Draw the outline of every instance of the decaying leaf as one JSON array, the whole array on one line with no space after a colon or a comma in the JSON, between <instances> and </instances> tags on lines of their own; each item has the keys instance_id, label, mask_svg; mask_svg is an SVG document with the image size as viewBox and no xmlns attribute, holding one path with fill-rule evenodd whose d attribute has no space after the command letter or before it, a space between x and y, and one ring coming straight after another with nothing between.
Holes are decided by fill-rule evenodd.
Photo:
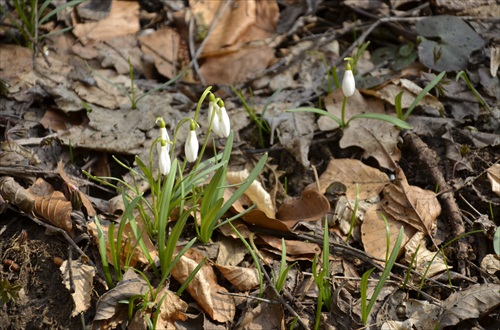
<instances>
[{"instance_id":1,"label":"decaying leaf","mask_svg":"<svg viewBox=\"0 0 500 330\"><path fill-rule=\"evenodd\" d=\"M255 204L257 209L263 211L268 217L273 218L275 217L275 209L270 195L263 187L261 183L256 180L255 179L246 191L245 190L245 195ZM227 180L233 185L242 183L247 179L249 175L249 171L246 169L240 171L227 172Z\"/></svg>"},{"instance_id":2,"label":"decaying leaf","mask_svg":"<svg viewBox=\"0 0 500 330\"><path fill-rule=\"evenodd\" d=\"M66 259L61 266L60 269L63 279L63 283L67 289L71 292L71 295L75 304L75 307L72 312L71 316L73 317L87 310L90 306L92 290L93 290L93 278L95 274L95 268L89 265L83 263L79 260L73 260L70 264ZM74 287L70 287L72 283ZM71 275L71 281L70 278L70 273Z\"/></svg>"},{"instance_id":3,"label":"decaying leaf","mask_svg":"<svg viewBox=\"0 0 500 330\"><path fill-rule=\"evenodd\" d=\"M496 193L496 194L500 196L500 164L495 164L488 168L487 171L487 175L488 179L490 182L492 191Z\"/></svg>"},{"instance_id":4,"label":"decaying leaf","mask_svg":"<svg viewBox=\"0 0 500 330\"><path fill-rule=\"evenodd\" d=\"M439 314L441 310L440 306L432 304L427 301L418 300L412 299L408 299L406 306L407 316L413 327L417 330L424 330L433 329L436 327Z\"/></svg>"},{"instance_id":5,"label":"decaying leaf","mask_svg":"<svg viewBox=\"0 0 500 330\"><path fill-rule=\"evenodd\" d=\"M383 214L383 210L381 209L379 204L376 204L366 211L364 220L361 226L361 235L364 248L367 253L382 260L386 260L387 250L386 226L379 213ZM404 234L402 244L399 252L402 252L407 241L415 234L416 230L411 226L403 222L396 220L390 216L386 216L389 227L390 242L389 253L393 248L395 243L400 229L402 226L404 229ZM383 265L385 262L376 261Z\"/></svg>"},{"instance_id":6,"label":"decaying leaf","mask_svg":"<svg viewBox=\"0 0 500 330\"><path fill-rule=\"evenodd\" d=\"M78 195L83 207L84 207L87 214L90 217L94 216L96 213L95 209L90 201L87 197L70 178L66 172L65 173L63 166L62 161L63 160L59 161L57 166L57 170L59 174L63 180L68 186L69 192L71 194L73 193Z\"/></svg>"},{"instance_id":7,"label":"decaying leaf","mask_svg":"<svg viewBox=\"0 0 500 330\"><path fill-rule=\"evenodd\" d=\"M365 165L361 161L354 159L331 159L325 172L319 177L320 192L325 193L330 185L335 182L339 182L346 186L346 196L351 199L356 199L356 185L358 185L359 191L359 196L360 200L364 200L378 196L385 186L390 182L389 178L386 174L375 168ZM306 189L315 189L316 184L315 183L308 186Z\"/></svg>"},{"instance_id":8,"label":"decaying leaf","mask_svg":"<svg viewBox=\"0 0 500 330\"><path fill-rule=\"evenodd\" d=\"M226 292L228 290L218 284L216 276L211 266L205 263L187 286L187 290L190 294L207 313L213 319L220 322L227 322L233 320L235 312L235 306L234 299L229 296L223 295L217 292ZM171 274L179 283L183 284L202 260L203 256L199 252L194 249L189 249L180 259L177 264L173 267Z\"/></svg>"},{"instance_id":9,"label":"decaying leaf","mask_svg":"<svg viewBox=\"0 0 500 330\"><path fill-rule=\"evenodd\" d=\"M441 207L434 192L422 189L418 187L409 185L402 170L399 167L396 171L397 180L384 188L384 198L381 203L382 209L388 214L395 219L409 224L418 230L430 236L432 231L435 227L437 218L441 212Z\"/></svg>"},{"instance_id":10,"label":"decaying leaf","mask_svg":"<svg viewBox=\"0 0 500 330\"><path fill-rule=\"evenodd\" d=\"M483 268L488 274L493 275L497 272L500 271L500 255L493 254L489 254L485 256L481 262L481 268Z\"/></svg>"},{"instance_id":11,"label":"decaying leaf","mask_svg":"<svg viewBox=\"0 0 500 330\"><path fill-rule=\"evenodd\" d=\"M488 284L479 284L473 285L466 289L452 294L442 303L442 311L439 320L440 327L444 328L445 327L453 326L462 321L465 320L474 318L475 319L479 318L490 311L496 308L500 305L500 285L498 284L486 283Z\"/></svg>"},{"instance_id":12,"label":"decaying leaf","mask_svg":"<svg viewBox=\"0 0 500 330\"><path fill-rule=\"evenodd\" d=\"M278 329L285 329L283 310L281 306L276 304L270 304L265 302L260 304L259 304L254 308L250 310L246 311L239 326L239 329L246 330L255 330Z\"/></svg>"},{"instance_id":13,"label":"decaying leaf","mask_svg":"<svg viewBox=\"0 0 500 330\"><path fill-rule=\"evenodd\" d=\"M40 197L35 197L35 203L33 211L35 212L35 214L43 218L48 221L55 226L63 229L71 235L74 235L73 227L73 223L71 219L72 206L71 202L67 201L63 193L58 191L56 191L48 196Z\"/></svg>"},{"instance_id":14,"label":"decaying leaf","mask_svg":"<svg viewBox=\"0 0 500 330\"><path fill-rule=\"evenodd\" d=\"M119 304L119 301L123 300L127 300L131 297L137 295L142 295L146 293L148 289L148 286L144 279L140 277L131 269L128 269L125 273L122 280L112 289L103 294L98 301L96 307L96 314L94 318L94 322L101 320L107 320L114 316L117 312L120 306L126 309L126 305Z\"/></svg>"},{"instance_id":15,"label":"decaying leaf","mask_svg":"<svg viewBox=\"0 0 500 330\"><path fill-rule=\"evenodd\" d=\"M172 291L168 290L166 285L158 294L155 302L157 306L162 299L166 296L162 303L159 307L160 311L159 315L160 317L157 324L157 328L175 329L175 321L180 320L184 321L187 319L187 315L185 313L189 305L184 301Z\"/></svg>"},{"instance_id":16,"label":"decaying leaf","mask_svg":"<svg viewBox=\"0 0 500 330\"><path fill-rule=\"evenodd\" d=\"M325 196L314 190L304 190L301 195L300 199L295 199L284 203L280 206L277 214L277 218L287 224L288 227L292 226L299 221L315 221L320 219L325 216L330 209L330 204L328 200Z\"/></svg>"},{"instance_id":17,"label":"decaying leaf","mask_svg":"<svg viewBox=\"0 0 500 330\"><path fill-rule=\"evenodd\" d=\"M426 273L426 277L430 278L452 267L451 264L447 266L443 257L440 251L434 252L429 251L426 247L426 243L424 239L424 233L418 232L405 244L405 254L404 259L409 265L414 257L413 268L420 274ZM416 255L415 257L415 252L418 246L420 246ZM419 277L417 281L421 280Z\"/></svg>"},{"instance_id":18,"label":"decaying leaf","mask_svg":"<svg viewBox=\"0 0 500 330\"><path fill-rule=\"evenodd\" d=\"M287 258L290 257L290 261L293 256L293 260L299 260L295 257L306 256L304 259L309 260L312 256L320 254L321 250L319 246L315 243L307 242L296 240L285 240L285 244L286 248ZM259 235L259 238L267 244L278 251L278 254L281 255L282 247L282 243L280 238L272 236L264 235Z\"/></svg>"},{"instance_id":19,"label":"decaying leaf","mask_svg":"<svg viewBox=\"0 0 500 330\"><path fill-rule=\"evenodd\" d=\"M239 290L242 291L249 291L255 288L259 285L259 281L257 269L253 268L245 267L231 266L227 266L216 264L215 265L217 268L225 278Z\"/></svg>"},{"instance_id":20,"label":"decaying leaf","mask_svg":"<svg viewBox=\"0 0 500 330\"><path fill-rule=\"evenodd\" d=\"M5 201L9 203L18 207L22 211L26 213L31 213L33 210L35 198L32 194L17 183L14 178L5 176L6 177L0 177L0 193Z\"/></svg>"}]
</instances>

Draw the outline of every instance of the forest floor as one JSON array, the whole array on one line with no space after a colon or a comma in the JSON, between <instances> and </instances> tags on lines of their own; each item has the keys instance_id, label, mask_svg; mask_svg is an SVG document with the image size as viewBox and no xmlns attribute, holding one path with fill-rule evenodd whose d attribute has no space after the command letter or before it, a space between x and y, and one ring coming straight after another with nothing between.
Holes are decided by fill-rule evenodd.
<instances>
[{"instance_id":1,"label":"forest floor","mask_svg":"<svg viewBox=\"0 0 500 330\"><path fill-rule=\"evenodd\" d=\"M182 1L178 0L83 1L30 1L6 0L0 7L0 329L301 329L437 329L497 329L500 322L500 102L499 64L500 60L500 6L495 1L355 0ZM160 117L172 141L168 158L172 168L164 177L157 171ZM191 122L200 145L199 162L187 162L185 147ZM357 87L352 94L341 88L349 61ZM223 134L213 123L223 116L222 104L229 115L231 134ZM214 121L210 125L208 86L217 100Z\"/></svg>"}]
</instances>

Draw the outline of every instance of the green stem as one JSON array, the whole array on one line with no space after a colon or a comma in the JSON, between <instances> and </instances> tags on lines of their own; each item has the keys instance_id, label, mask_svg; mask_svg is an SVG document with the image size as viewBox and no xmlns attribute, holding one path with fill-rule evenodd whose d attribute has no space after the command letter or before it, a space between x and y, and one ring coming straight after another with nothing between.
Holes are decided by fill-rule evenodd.
<instances>
[{"instance_id":1,"label":"green stem","mask_svg":"<svg viewBox=\"0 0 500 330\"><path fill-rule=\"evenodd\" d=\"M345 127L346 126L345 117L345 110L346 106L347 98L345 95L343 98L341 114L341 127Z\"/></svg>"}]
</instances>

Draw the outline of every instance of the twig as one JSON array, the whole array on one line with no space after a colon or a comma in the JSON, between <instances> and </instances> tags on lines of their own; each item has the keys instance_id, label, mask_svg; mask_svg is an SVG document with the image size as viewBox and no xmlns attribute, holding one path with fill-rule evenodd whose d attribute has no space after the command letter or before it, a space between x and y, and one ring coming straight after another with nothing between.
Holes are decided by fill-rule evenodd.
<instances>
[{"instance_id":1,"label":"twig","mask_svg":"<svg viewBox=\"0 0 500 330\"><path fill-rule=\"evenodd\" d=\"M217 292L218 294L232 296L245 298L257 300L258 301L267 303L272 304L282 304L278 301L276 301L268 299L257 297L245 294L234 293L228 292Z\"/></svg>"},{"instance_id":2,"label":"twig","mask_svg":"<svg viewBox=\"0 0 500 330\"><path fill-rule=\"evenodd\" d=\"M426 168L434 182L439 186L439 192L444 192L438 196L441 202L443 209L444 218L448 220L452 229L452 236L457 237L465 233L465 228L462 219L460 210L454 197L454 189L448 184L438 166L438 157L435 151L430 148L413 132L407 131L403 135L404 141L417 156L420 161ZM458 267L461 274L465 276L465 260L471 248L469 244L462 238L458 243L458 251L457 255L458 263Z\"/></svg>"}]
</instances>

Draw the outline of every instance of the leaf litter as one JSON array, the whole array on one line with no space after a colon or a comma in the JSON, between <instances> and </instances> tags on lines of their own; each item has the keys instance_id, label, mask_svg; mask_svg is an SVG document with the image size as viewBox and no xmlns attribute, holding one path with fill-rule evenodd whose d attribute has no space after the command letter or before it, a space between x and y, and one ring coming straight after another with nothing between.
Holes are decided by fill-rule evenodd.
<instances>
[{"instance_id":1,"label":"leaf litter","mask_svg":"<svg viewBox=\"0 0 500 330\"><path fill-rule=\"evenodd\" d=\"M311 262L317 257L328 254L332 300L318 313L321 326L347 329L361 326L360 278L365 270L375 267L368 281L367 299L377 299L368 322L385 328L412 327L419 329L498 322L499 293L497 242L500 236L495 220L499 218L498 109L497 46L487 31L495 28L493 20L478 21L479 13L496 12L498 5L486 0L469 12L449 2L425 2L426 9L418 9L405 19L413 3L345 1L345 6L332 6L330 1L306 4L248 1L239 7L229 2L111 2L96 11L94 0L40 30L41 34L71 22L73 31L49 36L38 45L46 47L49 55L12 43L2 45L0 71L2 149L0 155L1 268L1 278L24 286L20 299L9 301L0 319L18 329L53 322L54 328L73 328L80 325L80 313L85 323L108 328L123 326L145 328L157 311L157 328L187 327L256 329L289 327L296 320L307 329L317 326L315 306L318 295ZM109 158L111 154L133 168L135 154L147 164L158 117L165 117L170 130L186 115L192 116L203 84L217 84L215 92L226 100L233 126L240 136L227 179L232 186L245 179L259 153L268 152L271 157L265 170L241 199L235 202L227 217L242 213L241 219L231 221L242 237L254 243L263 259L256 263L231 227L223 224L212 239L214 248L199 244L183 255L154 300L144 279L129 269L113 289L103 285L101 255L86 250L99 240L98 228L87 216L100 215L106 234L112 221L118 223L125 209L116 190L88 181L80 170L122 177L126 183L136 182L134 177L119 170ZM359 58L356 78L361 87L347 102L346 119L365 112L396 116L394 97L403 91L402 106L404 110L435 76L424 71L449 71L444 81L422 99L409 120L420 140L409 138L388 122L357 118L341 129L333 120L308 113L290 113L285 110L313 104L341 117L343 93L334 87L331 66L341 68L344 57L356 55L356 50L366 39L373 42ZM71 304L59 309L49 305L44 314L22 319L14 316L35 301L36 291L28 283L59 283L53 297L65 296ZM120 266L130 254L130 264L150 277L154 275L129 223L123 231ZM398 261L378 298L371 295L401 226L404 233ZM229 87L236 84L259 118L267 122L270 131L259 131ZM192 66L180 81L145 96L133 110L127 94L143 95L180 73L195 58ZM272 292L284 247L288 266L296 261L285 278L284 288L278 295ZM356 39L351 32L362 21L378 32L382 25L399 35L399 39L366 32ZM482 106L468 86L454 80L456 71L464 69L488 106ZM125 302L137 295L153 299L130 318ZM79 250L78 259L65 260L59 272L49 254L70 258L67 248ZM175 293L202 259L208 258L181 296ZM374 54L381 45L391 45L391 55L374 64ZM323 218L328 217L329 251L323 250ZM143 234L147 253L155 259L156 244ZM258 267L271 277L264 280L265 292L260 297ZM42 227L59 229L58 236L34 233ZM179 244L196 236L188 225ZM141 232L145 233L143 216L132 214ZM13 30L8 23L0 35L6 41ZM355 12L360 22L352 22L342 11ZM328 12L340 18L327 28ZM287 22L285 12L297 14L295 22ZM151 187L137 181L146 196ZM235 191L228 185L225 194L226 201ZM433 157L419 153L426 148L435 152ZM269 108L268 98L279 89ZM487 56L485 45L491 45L491 56ZM397 20L410 33L402 33ZM129 62L135 79L131 84ZM219 149L221 140L209 147ZM265 144L255 143L257 134ZM484 233L470 232L484 227ZM110 254L109 241L104 255Z\"/></svg>"}]
</instances>

